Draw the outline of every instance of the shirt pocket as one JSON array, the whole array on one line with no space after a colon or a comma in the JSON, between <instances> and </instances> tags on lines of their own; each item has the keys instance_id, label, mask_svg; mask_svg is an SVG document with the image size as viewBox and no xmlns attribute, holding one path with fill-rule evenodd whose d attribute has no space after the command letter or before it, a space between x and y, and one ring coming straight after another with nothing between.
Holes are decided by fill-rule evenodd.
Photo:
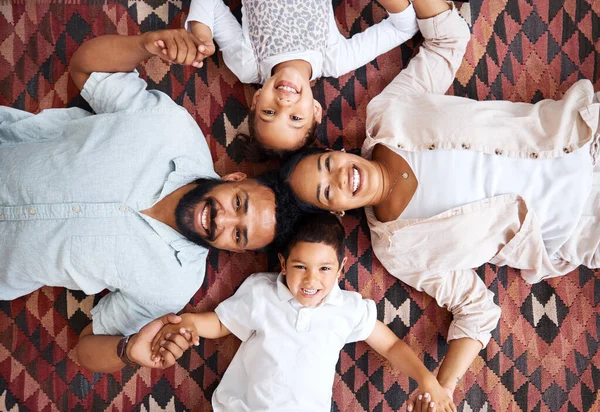
<instances>
[{"instance_id":1,"label":"shirt pocket","mask_svg":"<svg viewBox=\"0 0 600 412\"><path fill-rule=\"evenodd\" d=\"M87 289L85 285L97 284L112 290L120 288L121 286L120 278L115 261L115 256L117 236L74 236L71 238L70 259L73 270L71 276L82 288L85 292Z\"/></svg>"}]
</instances>

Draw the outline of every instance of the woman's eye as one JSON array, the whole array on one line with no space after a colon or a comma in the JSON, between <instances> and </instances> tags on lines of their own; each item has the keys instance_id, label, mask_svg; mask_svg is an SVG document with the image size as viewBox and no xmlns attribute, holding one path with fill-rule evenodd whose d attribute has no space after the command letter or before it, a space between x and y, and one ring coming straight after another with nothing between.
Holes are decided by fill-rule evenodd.
<instances>
[{"instance_id":1,"label":"woman's eye","mask_svg":"<svg viewBox=\"0 0 600 412\"><path fill-rule=\"evenodd\" d=\"M236 196L235 205L236 210L240 210L239 209L241 205L241 201L239 197L240 196Z\"/></svg>"},{"instance_id":2,"label":"woman's eye","mask_svg":"<svg viewBox=\"0 0 600 412\"><path fill-rule=\"evenodd\" d=\"M324 194L326 199L329 200L330 186L327 186L325 189Z\"/></svg>"},{"instance_id":3,"label":"woman's eye","mask_svg":"<svg viewBox=\"0 0 600 412\"><path fill-rule=\"evenodd\" d=\"M326 158L325 162L325 166L328 172L332 171L330 169L330 161L329 157L327 158Z\"/></svg>"},{"instance_id":4,"label":"woman's eye","mask_svg":"<svg viewBox=\"0 0 600 412\"><path fill-rule=\"evenodd\" d=\"M295 121L299 121L303 119L302 118L297 116L291 115L293 116L290 116L291 119Z\"/></svg>"},{"instance_id":5,"label":"woman's eye","mask_svg":"<svg viewBox=\"0 0 600 412\"><path fill-rule=\"evenodd\" d=\"M272 110L263 110L263 113L267 115L273 115L276 113Z\"/></svg>"}]
</instances>

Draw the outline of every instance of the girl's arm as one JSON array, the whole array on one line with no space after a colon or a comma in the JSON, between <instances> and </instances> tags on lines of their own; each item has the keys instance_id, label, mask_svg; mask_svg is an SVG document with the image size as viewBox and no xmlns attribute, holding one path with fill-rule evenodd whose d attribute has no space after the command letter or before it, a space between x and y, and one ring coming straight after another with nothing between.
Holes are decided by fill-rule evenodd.
<instances>
[{"instance_id":1,"label":"girl's arm","mask_svg":"<svg viewBox=\"0 0 600 412\"><path fill-rule=\"evenodd\" d=\"M416 355L412 349L401 340L385 325L381 321L377 321L373 331L366 341L374 350L386 358L394 367L407 375L417 381L419 386L418 393L429 393L431 401L435 402L436 411L456 411L456 408L448 394L441 386L433 374L427 369Z\"/></svg>"}]
</instances>

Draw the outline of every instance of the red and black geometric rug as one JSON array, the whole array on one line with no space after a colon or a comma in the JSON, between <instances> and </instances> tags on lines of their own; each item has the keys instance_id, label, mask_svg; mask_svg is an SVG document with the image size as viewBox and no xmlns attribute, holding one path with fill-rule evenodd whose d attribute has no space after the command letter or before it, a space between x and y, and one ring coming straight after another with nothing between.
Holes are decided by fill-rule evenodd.
<instances>
[{"instance_id":1,"label":"red and black geometric rug","mask_svg":"<svg viewBox=\"0 0 600 412\"><path fill-rule=\"evenodd\" d=\"M211 395L240 343L233 337L202 341L201 346L188 351L175 366L164 371L124 369L116 374L89 373L78 365L74 350L80 331L90 322L89 313L97 298L59 288L43 288L24 298L0 303L0 410L17 411L144 411L177 410L209 411ZM502 318L487 348L482 351L458 386L454 397L461 411L600 411L600 272L582 268L562 278L529 286L515 270L487 265L477 271L503 308ZM578 79L589 78L600 91L600 0L475 0L457 5L474 32L466 56L449 93L479 99L502 99L531 102L544 98L557 98ZM69 58L86 38L110 33L129 34L182 25L189 6L189 0L58 0L54 1L0 0L0 104L36 112L48 108L82 104L67 71ZM194 116L209 141L217 173L224 174L238 169L254 175L276 164L252 165L242 161L236 131L246 131L248 106L255 87L241 84L227 68L218 52L201 70L169 65L154 57L139 67L151 86L167 93ZM445 337L451 317L428 296L417 293L387 274L372 252L364 214L357 212L345 216L348 261L342 287L358 291L377 302L380 318L413 347L431 371L437 368L447 348ZM335 148L358 149L364 139L366 104L407 64L419 42L417 38L342 78L318 80L314 90L328 112L319 134L320 142ZM401 411L416 384L397 374L363 342L345 346L337 366L332 411ZM231 294L247 275L276 265L261 253L232 254L210 253L205 283L186 309L209 310ZM335 13L341 32L349 35L363 30L386 16L379 4L366 0L334 0ZM240 0L228 1L239 17Z\"/></svg>"}]
</instances>

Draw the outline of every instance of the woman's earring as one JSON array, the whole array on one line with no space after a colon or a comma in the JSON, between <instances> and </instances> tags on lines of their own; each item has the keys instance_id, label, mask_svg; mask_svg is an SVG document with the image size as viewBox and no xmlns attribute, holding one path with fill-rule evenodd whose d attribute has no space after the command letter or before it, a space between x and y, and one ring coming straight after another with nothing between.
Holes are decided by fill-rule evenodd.
<instances>
[{"instance_id":1,"label":"woman's earring","mask_svg":"<svg viewBox=\"0 0 600 412\"><path fill-rule=\"evenodd\" d=\"M345 148L343 148L339 150L342 152L345 152Z\"/></svg>"},{"instance_id":2,"label":"woman's earring","mask_svg":"<svg viewBox=\"0 0 600 412\"><path fill-rule=\"evenodd\" d=\"M337 217L341 218L345 215L345 211L330 211L330 213L331 213L337 216Z\"/></svg>"}]
</instances>

